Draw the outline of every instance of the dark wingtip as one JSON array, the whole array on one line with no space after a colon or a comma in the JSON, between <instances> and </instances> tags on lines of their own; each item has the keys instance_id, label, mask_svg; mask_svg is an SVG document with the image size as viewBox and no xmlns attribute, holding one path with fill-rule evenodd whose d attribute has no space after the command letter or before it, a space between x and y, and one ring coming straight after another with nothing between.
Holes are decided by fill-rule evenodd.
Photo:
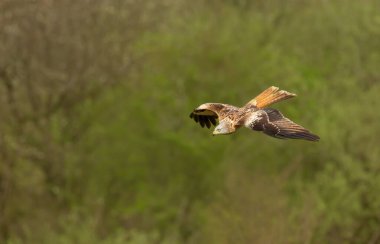
<instances>
[{"instance_id":1,"label":"dark wingtip","mask_svg":"<svg viewBox=\"0 0 380 244\"><path fill-rule=\"evenodd\" d=\"M213 125L216 126L217 123L215 118L213 117L211 117L210 120Z\"/></svg>"},{"instance_id":2,"label":"dark wingtip","mask_svg":"<svg viewBox=\"0 0 380 244\"><path fill-rule=\"evenodd\" d=\"M199 122L202 128L204 128L205 124L204 120L202 120L204 119L200 117L199 120Z\"/></svg>"},{"instance_id":3,"label":"dark wingtip","mask_svg":"<svg viewBox=\"0 0 380 244\"><path fill-rule=\"evenodd\" d=\"M207 118L206 116L205 121L207 128L210 128L211 127L211 123L208 117Z\"/></svg>"},{"instance_id":4,"label":"dark wingtip","mask_svg":"<svg viewBox=\"0 0 380 244\"><path fill-rule=\"evenodd\" d=\"M284 138L295 139L302 139L304 140L316 142L320 140L320 137L307 131L299 131L295 132L289 133L284 133L278 134Z\"/></svg>"},{"instance_id":5,"label":"dark wingtip","mask_svg":"<svg viewBox=\"0 0 380 244\"><path fill-rule=\"evenodd\" d=\"M312 141L317 142L320 140L320 137L316 135L313 134L314 137Z\"/></svg>"},{"instance_id":6,"label":"dark wingtip","mask_svg":"<svg viewBox=\"0 0 380 244\"><path fill-rule=\"evenodd\" d=\"M189 117L195 121L195 122L200 124L203 129L205 127L210 128L211 128L213 124L215 127L217 123L216 119L218 118L215 116L205 115L201 115L196 112L201 112L206 111L203 109L197 109L190 113Z\"/></svg>"},{"instance_id":7,"label":"dark wingtip","mask_svg":"<svg viewBox=\"0 0 380 244\"><path fill-rule=\"evenodd\" d=\"M309 141L318 142L320 139L320 137L314 134L310 133L306 132L308 133L302 133L301 138L302 139L308 140Z\"/></svg>"}]
</instances>

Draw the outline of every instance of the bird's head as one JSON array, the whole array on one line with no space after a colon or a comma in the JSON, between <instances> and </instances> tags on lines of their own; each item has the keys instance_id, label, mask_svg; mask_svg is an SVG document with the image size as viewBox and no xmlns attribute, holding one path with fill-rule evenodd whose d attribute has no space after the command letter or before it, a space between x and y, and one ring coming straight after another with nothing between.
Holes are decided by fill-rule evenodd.
<instances>
[{"instance_id":1,"label":"bird's head","mask_svg":"<svg viewBox=\"0 0 380 244\"><path fill-rule=\"evenodd\" d=\"M234 131L230 129L232 128L228 128L230 127L224 123L220 123L217 127L216 126L213 132L213 135L224 135L229 134L233 132Z\"/></svg>"}]
</instances>

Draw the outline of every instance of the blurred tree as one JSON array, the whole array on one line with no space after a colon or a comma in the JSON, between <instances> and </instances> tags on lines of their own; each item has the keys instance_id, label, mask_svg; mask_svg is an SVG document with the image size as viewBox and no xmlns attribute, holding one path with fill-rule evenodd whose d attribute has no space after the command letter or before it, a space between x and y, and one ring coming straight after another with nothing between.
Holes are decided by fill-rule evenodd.
<instances>
[{"instance_id":1,"label":"blurred tree","mask_svg":"<svg viewBox=\"0 0 380 244\"><path fill-rule=\"evenodd\" d=\"M132 77L139 60L131 53L131 48L138 36L155 27L157 21L162 13L157 11L163 5L150 2L138 3L131 1L28 1L5 1L0 3L0 39L2 44L0 48L0 86L1 107L0 142L1 146L0 191L0 242L7 239L12 233L22 237L32 230L33 223L45 222L50 225L51 221L45 220L47 211L66 211L72 194L80 193L77 188L85 169L70 161L78 155L77 145L92 123L93 118L79 108L94 99L107 88L123 81L128 77Z\"/></svg>"}]
</instances>

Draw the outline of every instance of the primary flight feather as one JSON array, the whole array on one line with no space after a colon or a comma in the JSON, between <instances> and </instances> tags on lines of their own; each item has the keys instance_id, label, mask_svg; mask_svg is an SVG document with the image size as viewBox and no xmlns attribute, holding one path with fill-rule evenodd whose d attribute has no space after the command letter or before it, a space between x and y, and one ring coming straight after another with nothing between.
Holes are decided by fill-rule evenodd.
<instances>
[{"instance_id":1,"label":"primary flight feather","mask_svg":"<svg viewBox=\"0 0 380 244\"><path fill-rule=\"evenodd\" d=\"M295 94L282 90L277 87L272 86L261 93L242 107L236 107L231 105L219 103L206 103L201 105L190 114L190 118L194 119L198 123L203 127L205 126L209 128L213 125L217 127L213 130L213 135L229 134L233 133L239 128L243 126L255 131L260 131L270 136L281 139L302 139L312 141L318 141L320 138L303 127L295 123L284 116L277 109L268 108L269 105L297 96Z\"/></svg>"}]
</instances>

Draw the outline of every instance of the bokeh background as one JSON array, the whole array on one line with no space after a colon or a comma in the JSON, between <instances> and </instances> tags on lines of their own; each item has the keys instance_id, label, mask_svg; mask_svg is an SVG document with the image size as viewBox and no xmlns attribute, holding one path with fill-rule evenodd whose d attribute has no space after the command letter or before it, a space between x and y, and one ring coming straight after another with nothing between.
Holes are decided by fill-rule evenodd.
<instances>
[{"instance_id":1,"label":"bokeh background","mask_svg":"<svg viewBox=\"0 0 380 244\"><path fill-rule=\"evenodd\" d=\"M128 0L0 0L0 243L14 244L25 243L219 243L380 243L380 2L375 0L352 1L296 0L203 0L146 0L142 1ZM273 106L322 137L319 143L275 139L244 129L233 135L212 137L210 130L203 129L187 117L193 108L204 102L220 102L242 105L271 85L296 93L299 97Z\"/></svg>"}]
</instances>

